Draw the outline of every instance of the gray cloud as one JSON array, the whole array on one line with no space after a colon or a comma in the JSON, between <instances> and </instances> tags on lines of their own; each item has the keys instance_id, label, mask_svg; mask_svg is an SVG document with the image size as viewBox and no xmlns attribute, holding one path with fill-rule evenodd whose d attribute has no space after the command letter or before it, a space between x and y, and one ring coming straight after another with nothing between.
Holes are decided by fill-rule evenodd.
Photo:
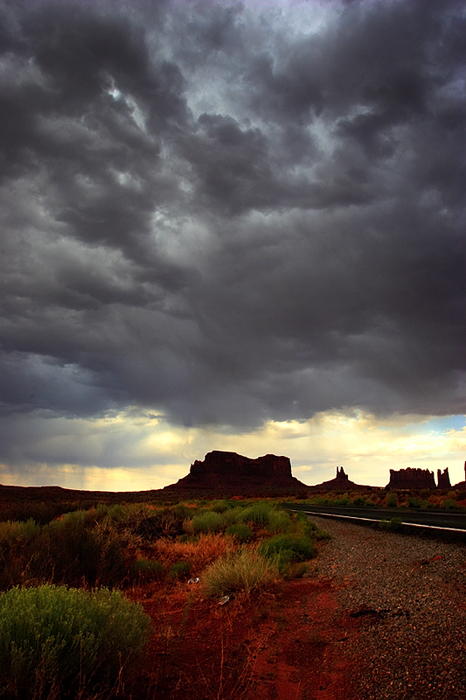
<instances>
[{"instance_id":1,"label":"gray cloud","mask_svg":"<svg viewBox=\"0 0 466 700\"><path fill-rule=\"evenodd\" d=\"M360 407L383 414L393 411L444 414L466 411L460 387L466 369L464 328L466 249L464 230L465 18L461 2L362 2L295 5L292 9L192 3L126 3L2 3L0 107L1 343L2 415L42 411L61 416L93 416L131 406L165 412L172 421L189 425L257 426L267 419L303 419L321 410Z\"/></svg>"}]
</instances>

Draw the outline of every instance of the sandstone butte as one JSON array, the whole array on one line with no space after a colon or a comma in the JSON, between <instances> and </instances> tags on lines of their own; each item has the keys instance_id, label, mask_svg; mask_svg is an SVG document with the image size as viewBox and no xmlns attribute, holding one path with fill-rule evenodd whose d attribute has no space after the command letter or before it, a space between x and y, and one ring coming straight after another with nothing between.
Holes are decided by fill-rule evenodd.
<instances>
[{"instance_id":1,"label":"sandstone butte","mask_svg":"<svg viewBox=\"0 0 466 700\"><path fill-rule=\"evenodd\" d=\"M206 454L203 461L197 460L191 465L189 474L164 490L171 491L208 491L226 494L257 494L298 493L305 492L310 488L296 478L292 476L290 458L269 454L253 459L235 453L215 450Z\"/></svg>"}]
</instances>

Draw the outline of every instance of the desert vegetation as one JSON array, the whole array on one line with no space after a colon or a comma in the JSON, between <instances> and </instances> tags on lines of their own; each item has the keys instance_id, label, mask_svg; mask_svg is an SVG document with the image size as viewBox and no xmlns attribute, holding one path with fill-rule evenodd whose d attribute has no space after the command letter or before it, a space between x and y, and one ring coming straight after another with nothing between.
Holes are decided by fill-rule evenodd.
<instances>
[{"instance_id":1,"label":"desert vegetation","mask_svg":"<svg viewBox=\"0 0 466 700\"><path fill-rule=\"evenodd\" d=\"M0 694L9 700L38 700L128 698L176 697L170 691L181 679L165 665L168 652L180 655L193 606L209 616L218 605L249 606L252 599L260 601L278 586L307 573L310 560L316 556L318 543L327 537L302 513L294 514L273 501L219 500L164 504L100 504L63 513L53 518L0 521ZM220 650L224 660L229 653L221 639ZM144 655L152 650L152 662ZM207 673L199 666L200 675ZM239 686L234 693L241 696Z\"/></svg>"},{"instance_id":2,"label":"desert vegetation","mask_svg":"<svg viewBox=\"0 0 466 700\"><path fill-rule=\"evenodd\" d=\"M117 693L123 686L125 676L129 678L150 636L151 621L139 605L130 601L118 592L102 588L94 591L47 585L28 588L14 588L0 595L0 678L2 697L23 700L94 697L98 694L108 695L108 689L114 689Z\"/></svg>"},{"instance_id":3,"label":"desert vegetation","mask_svg":"<svg viewBox=\"0 0 466 700\"><path fill-rule=\"evenodd\" d=\"M457 509L462 510L466 509L466 495L464 491L451 490L447 491L422 489L416 490L388 491L384 489L371 488L366 490L362 489L347 492L329 491L314 494L306 499L299 499L299 503L317 506L353 507L368 507L410 509L443 509L452 510Z\"/></svg>"}]
</instances>

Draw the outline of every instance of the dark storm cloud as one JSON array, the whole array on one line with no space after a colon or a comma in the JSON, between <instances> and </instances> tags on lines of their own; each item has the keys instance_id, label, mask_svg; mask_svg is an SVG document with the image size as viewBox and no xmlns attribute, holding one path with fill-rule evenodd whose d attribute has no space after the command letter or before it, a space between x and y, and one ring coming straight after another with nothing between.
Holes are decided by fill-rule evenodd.
<instances>
[{"instance_id":1,"label":"dark storm cloud","mask_svg":"<svg viewBox=\"0 0 466 700\"><path fill-rule=\"evenodd\" d=\"M166 412L172 420L191 425L210 423L248 427L270 419L305 418L320 410L358 406L379 412L451 413L466 410L461 384L465 370L466 239L464 234L465 18L461 2L401 2L304 3L288 8L232 4L158 3L156 10L145 3L2 3L0 106L1 344L2 412L50 411L55 415L93 415L134 405Z\"/></svg>"}]
</instances>

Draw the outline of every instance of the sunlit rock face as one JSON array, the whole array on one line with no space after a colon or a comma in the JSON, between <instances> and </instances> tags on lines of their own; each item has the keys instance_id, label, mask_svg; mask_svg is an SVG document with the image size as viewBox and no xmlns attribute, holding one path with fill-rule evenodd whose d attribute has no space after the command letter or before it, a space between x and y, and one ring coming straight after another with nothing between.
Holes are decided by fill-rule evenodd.
<instances>
[{"instance_id":1,"label":"sunlit rock face","mask_svg":"<svg viewBox=\"0 0 466 700\"><path fill-rule=\"evenodd\" d=\"M226 493L251 494L262 492L278 493L297 492L307 489L306 485L292 476L290 458L268 454L254 460L236 453L217 450L207 453L203 461L195 460L191 466L189 474L167 489L207 490Z\"/></svg>"}]
</instances>

